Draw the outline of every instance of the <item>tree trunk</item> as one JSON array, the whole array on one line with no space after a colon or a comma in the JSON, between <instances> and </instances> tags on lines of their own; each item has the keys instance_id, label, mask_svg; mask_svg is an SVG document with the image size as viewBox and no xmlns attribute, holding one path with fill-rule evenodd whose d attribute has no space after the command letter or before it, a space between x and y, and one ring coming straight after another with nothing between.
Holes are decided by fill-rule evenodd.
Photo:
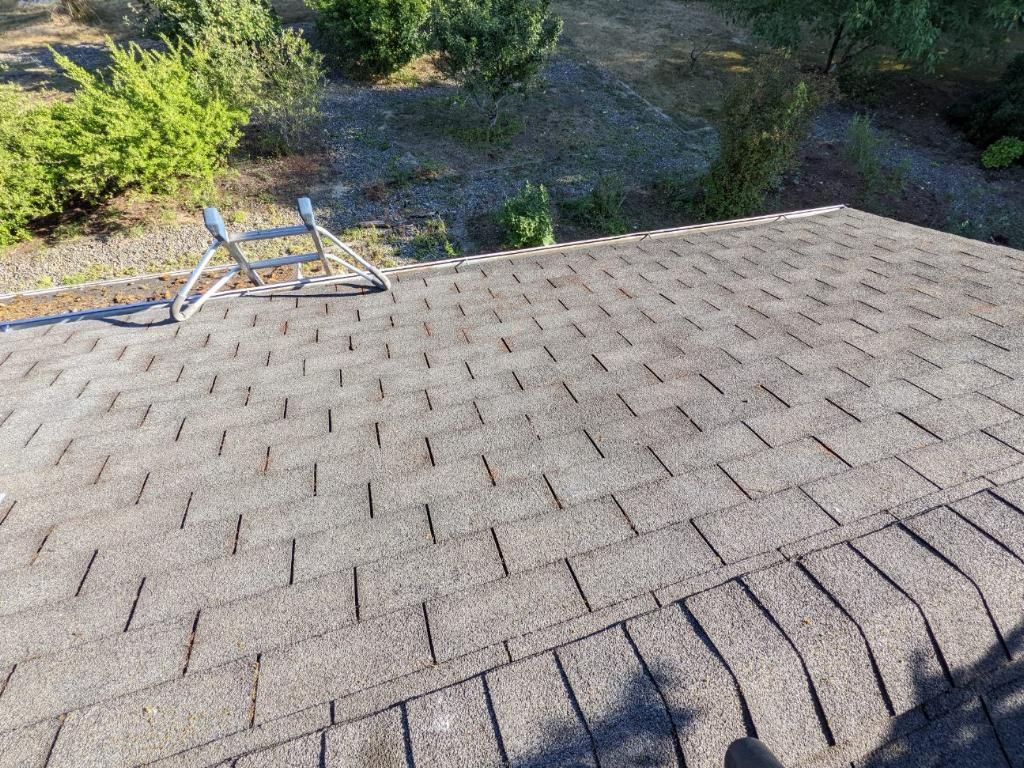
<instances>
[{"instance_id":1,"label":"tree trunk","mask_svg":"<svg viewBox=\"0 0 1024 768\"><path fill-rule=\"evenodd\" d=\"M835 56L844 33L845 22L841 21L835 31L832 43L824 69L824 74L828 75L831 71L834 63Z\"/></svg>"}]
</instances>

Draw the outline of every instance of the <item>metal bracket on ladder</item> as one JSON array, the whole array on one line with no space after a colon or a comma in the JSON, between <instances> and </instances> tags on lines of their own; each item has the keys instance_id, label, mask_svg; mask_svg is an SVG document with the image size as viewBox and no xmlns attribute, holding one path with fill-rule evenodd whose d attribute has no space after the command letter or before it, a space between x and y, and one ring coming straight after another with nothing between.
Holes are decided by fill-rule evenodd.
<instances>
[{"instance_id":1,"label":"metal bracket on ladder","mask_svg":"<svg viewBox=\"0 0 1024 768\"><path fill-rule=\"evenodd\" d=\"M361 278L370 286L386 292L391 286L388 277L327 230L317 224L310 198L299 198L297 204L302 224L232 235L227 232L222 216L216 208L207 208L204 212L204 222L214 239L185 283L178 292L170 308L171 317L178 322L187 320L209 300L219 293L236 275L243 273L253 285L252 291L294 288L308 285L337 283ZM249 261L241 248L243 243L309 235L316 251L297 255L288 255L260 261ZM193 289L212 258L221 248L226 249L236 262L202 293L192 294ZM259 270L296 265L296 279L268 284L260 277ZM322 266L324 275L311 277L302 276L301 264L316 261ZM339 251L341 256L325 247L325 240ZM336 271L339 266L345 271Z\"/></svg>"}]
</instances>

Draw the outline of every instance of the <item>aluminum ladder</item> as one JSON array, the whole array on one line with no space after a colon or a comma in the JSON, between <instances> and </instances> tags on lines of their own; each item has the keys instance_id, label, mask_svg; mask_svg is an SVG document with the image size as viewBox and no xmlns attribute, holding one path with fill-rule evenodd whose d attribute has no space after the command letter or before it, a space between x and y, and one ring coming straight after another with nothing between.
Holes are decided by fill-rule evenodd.
<instances>
[{"instance_id":1,"label":"aluminum ladder","mask_svg":"<svg viewBox=\"0 0 1024 768\"><path fill-rule=\"evenodd\" d=\"M218 209L212 207L204 209L204 224L214 238L185 283L179 290L170 308L171 318L178 323L189 319L209 300L217 295L237 275L243 272L254 287L245 290L226 292L221 295L242 295L256 292L362 280L366 286L387 292L391 287L389 278L329 231L317 223L310 198L304 197L297 200L298 213L302 223L294 226L251 231L235 235L230 234ZM244 243L294 237L309 236L315 246L315 251L294 255L287 255L259 261L249 261L241 247ZM222 247L233 257L235 264L227 268L220 277L201 293L192 293L195 285L206 270L211 259ZM296 267L296 279L267 284L258 271L291 265ZM316 276L303 276L301 264L318 261L325 274ZM325 247L325 241L334 247Z\"/></svg>"}]
</instances>

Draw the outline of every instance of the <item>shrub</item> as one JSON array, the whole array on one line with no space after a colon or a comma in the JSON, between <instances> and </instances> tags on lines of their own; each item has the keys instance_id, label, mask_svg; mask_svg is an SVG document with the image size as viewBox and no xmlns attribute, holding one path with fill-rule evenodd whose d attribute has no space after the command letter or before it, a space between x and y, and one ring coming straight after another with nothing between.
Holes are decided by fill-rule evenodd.
<instances>
[{"instance_id":1,"label":"shrub","mask_svg":"<svg viewBox=\"0 0 1024 768\"><path fill-rule=\"evenodd\" d=\"M1009 167L1024 158L1024 141L1014 136L1005 136L992 144L986 149L981 158L982 165L988 169L996 169Z\"/></svg>"},{"instance_id":2,"label":"shrub","mask_svg":"<svg viewBox=\"0 0 1024 768\"><path fill-rule=\"evenodd\" d=\"M1007 67L999 82L982 94L958 102L947 113L948 120L962 130L970 141L980 147L988 147L1002 138L1008 136L1024 139L1024 52L1015 57Z\"/></svg>"},{"instance_id":3,"label":"shrub","mask_svg":"<svg viewBox=\"0 0 1024 768\"><path fill-rule=\"evenodd\" d=\"M569 218L578 224L596 233L604 235L615 235L624 234L629 231L629 225L623 213L623 205L626 193L621 182L613 177L602 177L597 182L591 192L579 199L565 203L563 209Z\"/></svg>"},{"instance_id":4,"label":"shrub","mask_svg":"<svg viewBox=\"0 0 1024 768\"><path fill-rule=\"evenodd\" d=\"M181 178L209 183L239 138L239 129L245 122L248 114L199 84L183 48L172 44L166 52L146 51L135 45L123 48L109 44L112 62L106 78L89 72L57 53L54 57L67 76L79 86L70 102L55 105L53 113L59 138L55 159L59 166L60 183L72 195L91 204L131 187L148 192L165 192L173 190Z\"/></svg>"},{"instance_id":5,"label":"shrub","mask_svg":"<svg viewBox=\"0 0 1024 768\"><path fill-rule=\"evenodd\" d=\"M432 17L432 31L433 43L439 53L439 65L442 71L460 84L473 104L489 121L492 127L498 125L504 104L511 95L524 93L536 84L543 66L555 48L562 28L562 21L550 12L548 0L435 0Z\"/></svg>"},{"instance_id":6,"label":"shrub","mask_svg":"<svg viewBox=\"0 0 1024 768\"><path fill-rule=\"evenodd\" d=\"M429 0L307 0L308 4L317 11L316 26L329 51L333 62L345 70L359 77L372 78L393 74L407 64L423 50L424 37L423 30L429 11Z\"/></svg>"},{"instance_id":7,"label":"shrub","mask_svg":"<svg viewBox=\"0 0 1024 768\"><path fill-rule=\"evenodd\" d=\"M705 219L724 219L745 216L761 206L769 189L778 184L782 175L793 166L800 143L805 139L816 112L831 92L821 76L796 72L786 59L769 55L757 60L749 76L730 91L725 100L720 131L721 154L702 181L703 195L697 206L697 213Z\"/></svg>"},{"instance_id":8,"label":"shrub","mask_svg":"<svg viewBox=\"0 0 1024 768\"><path fill-rule=\"evenodd\" d=\"M0 247L8 246L27 236L26 225L34 219L56 212L60 207L60 199L53 167L46 159L51 151L50 144L55 134L51 106L34 103L14 86L0 85Z\"/></svg>"},{"instance_id":9,"label":"shrub","mask_svg":"<svg viewBox=\"0 0 1024 768\"><path fill-rule=\"evenodd\" d=\"M259 154L281 155L297 152L314 138L322 122L320 107L326 86L323 56L312 48L298 32L286 31L258 47L223 39L210 32L190 48L192 64L203 84L231 105L249 112L251 119L246 131L249 144Z\"/></svg>"},{"instance_id":10,"label":"shrub","mask_svg":"<svg viewBox=\"0 0 1024 768\"><path fill-rule=\"evenodd\" d=\"M855 115L848 125L845 153L847 158L854 166L863 185L865 200L871 203L877 202L879 197L896 193L903 189L909 169L909 159L891 168L883 163L883 156L888 148L888 143L876 130L870 117L866 115Z\"/></svg>"},{"instance_id":11,"label":"shrub","mask_svg":"<svg viewBox=\"0 0 1024 768\"><path fill-rule=\"evenodd\" d=\"M281 31L280 19L268 0L144 0L140 12L144 27L149 35L166 37L175 41L195 43L207 38L212 33L226 41L237 44L258 45L271 42L277 38Z\"/></svg>"},{"instance_id":12,"label":"shrub","mask_svg":"<svg viewBox=\"0 0 1024 768\"><path fill-rule=\"evenodd\" d=\"M507 247L516 249L550 245L555 243L549 195L545 187L527 182L520 192L505 202L498 220L504 232L504 242Z\"/></svg>"}]
</instances>

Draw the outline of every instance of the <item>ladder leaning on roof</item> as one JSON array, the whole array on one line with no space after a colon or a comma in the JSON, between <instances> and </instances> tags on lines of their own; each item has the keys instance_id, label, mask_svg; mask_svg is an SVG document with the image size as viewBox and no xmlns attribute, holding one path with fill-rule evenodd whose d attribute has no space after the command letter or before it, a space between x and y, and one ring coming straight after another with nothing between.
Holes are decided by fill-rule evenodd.
<instances>
[{"instance_id":1,"label":"ladder leaning on roof","mask_svg":"<svg viewBox=\"0 0 1024 768\"><path fill-rule=\"evenodd\" d=\"M186 282L178 292L170 308L171 319L179 322L187 320L239 273L244 273L256 290L291 288L314 284L329 284L361 278L370 285L386 292L391 286L388 277L357 254L354 250L317 223L310 198L298 198L298 210L302 223L294 226L252 231L236 235L229 235L219 210L213 207L204 209L204 223L215 239L207 249ZM287 255L260 261L248 261L241 248L243 243L308 235L312 240L316 251L294 255ZM236 262L203 292L193 295L192 291L213 256L222 248L226 249ZM290 265L296 265L296 279L268 284L259 275L258 270L271 269ZM301 263L319 262L324 272L321 276L307 277L302 274ZM331 252L325 245L325 240L337 248L343 256ZM336 272L335 266L341 266L346 271Z\"/></svg>"}]
</instances>

